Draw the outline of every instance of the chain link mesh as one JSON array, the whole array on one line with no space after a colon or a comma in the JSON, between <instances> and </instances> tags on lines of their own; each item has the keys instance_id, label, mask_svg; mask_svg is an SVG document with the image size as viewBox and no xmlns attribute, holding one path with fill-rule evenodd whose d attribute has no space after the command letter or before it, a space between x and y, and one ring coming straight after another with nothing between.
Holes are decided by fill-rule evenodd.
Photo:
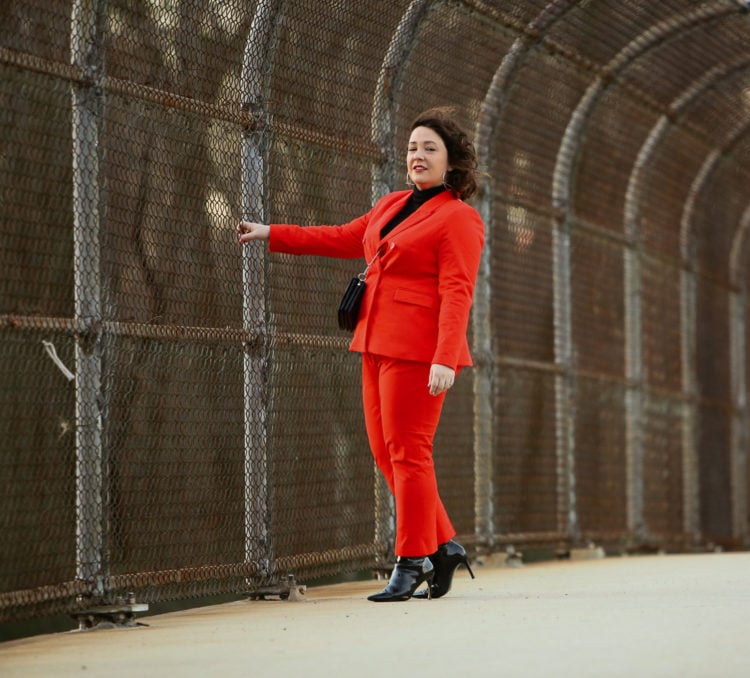
<instances>
[{"instance_id":1,"label":"chain link mesh","mask_svg":"<svg viewBox=\"0 0 750 678\"><path fill-rule=\"evenodd\" d=\"M456 104L459 121L473 133L485 177L475 204L486 220L488 238L470 333L477 366L458 375L435 440L435 460L442 496L462 540L475 555L517 544L567 548L593 541L621 549L747 546L750 539L747 386L750 381L747 278L750 214L747 204L750 70L745 3L728 0L693 2L418 0L368 4L328 0L260 0L256 2L20 0L0 6L0 387L0 621L75 610L132 592L143 602L237 592L276 583L290 571L308 579L382 566L390 556L394 511L369 457L361 412L358 358L334 323L339 294L362 262L270 255L262 247L237 248L236 220L337 225L365 212L383 191L404 188L404 146L413 116L430 105Z\"/></svg>"}]
</instances>

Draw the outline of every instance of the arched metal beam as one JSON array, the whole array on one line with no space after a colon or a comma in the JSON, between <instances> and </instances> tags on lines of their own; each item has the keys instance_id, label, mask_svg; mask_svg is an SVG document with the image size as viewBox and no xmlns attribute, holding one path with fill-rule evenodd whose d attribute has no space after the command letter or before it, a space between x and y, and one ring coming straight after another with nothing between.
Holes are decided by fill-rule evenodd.
<instances>
[{"instance_id":1,"label":"arched metal beam","mask_svg":"<svg viewBox=\"0 0 750 678\"><path fill-rule=\"evenodd\" d=\"M627 240L636 249L640 244L640 209L647 168L651 163L669 130L694 101L719 82L750 66L750 58L744 56L729 63L720 65L708 71L689 86L670 104L669 111L660 117L641 146L629 178L624 207L624 229ZM683 504L683 529L693 542L698 542L700 532L697 462L693 426L694 406L687 400L683 408L683 467L684 471ZM632 251L626 254L626 336L632 337L632 350L628 352L627 377L637 383L642 379L640 341L636 338L641 336L640 277L640 258ZM690 272L684 270L681 274L682 364L683 390L689 397L695 393L695 378L691 358L694 354L694 280ZM684 260L689 259L686 237L680 235L681 253ZM638 434L633 422L633 435Z\"/></svg>"},{"instance_id":2,"label":"arched metal beam","mask_svg":"<svg viewBox=\"0 0 750 678\"><path fill-rule=\"evenodd\" d=\"M747 281L747 267L745 266L745 276L741 275L741 257L745 249L747 236L750 229L750 203L744 211L733 240L730 255L730 278L733 288L730 294L730 371L733 411L731 442L732 486L732 524L733 535L743 545L747 545L750 534L750 525L748 521L748 448L750 441L750 412L748 408L748 398L746 374L746 340L748 332L747 311L748 286Z\"/></svg>"},{"instance_id":3,"label":"arched metal beam","mask_svg":"<svg viewBox=\"0 0 750 678\"><path fill-rule=\"evenodd\" d=\"M430 6L441 0L412 0L400 21L390 43L381 67L374 97L371 118L371 139L381 153L381 162L373 166L372 179L372 199L373 203L395 188L395 129L398 105L395 95L403 76L403 69L413 48L415 37L419 31L422 21Z\"/></svg>"},{"instance_id":4,"label":"arched metal beam","mask_svg":"<svg viewBox=\"0 0 750 678\"><path fill-rule=\"evenodd\" d=\"M721 158L732 152L733 148L750 132L750 121L743 121L732 130L721 146L713 148L707 156L692 183L689 191L681 217L680 228L680 248L684 265L688 267L695 267L695 253L693 244L690 237L695 207L698 197L701 193L706 183L717 167Z\"/></svg>"},{"instance_id":5,"label":"arched metal beam","mask_svg":"<svg viewBox=\"0 0 750 678\"><path fill-rule=\"evenodd\" d=\"M583 131L599 100L626 67L673 35L690 27L738 11L723 1L714 1L687 12L665 19L638 36L617 54L590 85L572 114L559 148L553 178L553 207L562 213L562 221L555 230L555 273L570 284L570 230L573 219L571 206L575 171L580 158ZM625 306L626 376L630 384L626 396L627 523L629 534L637 540L645 538L643 483L643 436L642 431L643 405L641 278L639 253L627 246L624 256ZM572 321L569 302L561 299L556 314L556 343L559 348L559 360L570 381L572 371Z\"/></svg>"},{"instance_id":6,"label":"arched metal beam","mask_svg":"<svg viewBox=\"0 0 750 678\"><path fill-rule=\"evenodd\" d=\"M491 546L497 531L494 521L494 476L493 465L495 408L494 404L495 362L491 317L493 214L493 186L489 183L482 188L477 205L486 226L486 236L476 288L472 315L473 329L473 353L479 367L474 373L475 529L477 538ZM549 3L527 27L527 35L517 38L495 72L482 103L474 136L480 171L489 175L495 137L502 117L504 98L526 58L535 45L539 44L550 27L577 4L577 0L556 0ZM558 467L566 470L558 477L558 533L573 538L575 531L575 496L574 467L566 428L557 437ZM560 424L571 420L558 412L557 420Z\"/></svg>"},{"instance_id":7,"label":"arched metal beam","mask_svg":"<svg viewBox=\"0 0 750 678\"><path fill-rule=\"evenodd\" d=\"M602 72L589 87L572 115L561 144L555 169L555 180L553 184L553 205L559 209L567 211L572 191L571 184L574 167L579 157L582 134L584 127L600 98L624 69L651 49L659 45L671 35L694 25L713 20L726 14L736 13L737 9L727 5L726 0L715 0L690 11L664 20L640 35L619 52L604 68Z\"/></svg>"},{"instance_id":8,"label":"arched metal beam","mask_svg":"<svg viewBox=\"0 0 750 678\"><path fill-rule=\"evenodd\" d=\"M244 48L241 75L241 107L245 120L241 148L241 172L242 218L262 222L268 222L266 174L268 157L268 113L267 108L273 36L283 0L259 0ZM246 342L243 357L244 387L244 442L245 562L256 566L259 576L272 574L274 554L271 542L267 445L267 395L264 375L269 357L270 345L267 340L262 342ZM242 252L243 328L248 337L267 337L266 310L265 253L261 248L243 247Z\"/></svg>"},{"instance_id":9,"label":"arched metal beam","mask_svg":"<svg viewBox=\"0 0 750 678\"><path fill-rule=\"evenodd\" d=\"M742 277L742 257L748 234L750 231L750 204L748 204L743 213L733 238L730 250L730 281L733 286L737 288L741 287L745 282Z\"/></svg>"},{"instance_id":10,"label":"arched metal beam","mask_svg":"<svg viewBox=\"0 0 750 678\"><path fill-rule=\"evenodd\" d=\"M697 324L695 315L696 293L697 288L694 243L690 238L695 208L698 197L723 156L731 150L750 129L750 122L743 122L732 131L723 145L713 149L707 156L692 183L681 215L680 238L680 249L683 265L681 273L682 343L683 388L692 403L698 390L695 362L696 341L695 337ZM696 405L686 404L686 411L683 421L684 446L686 451L685 462L685 482L684 493L692 509L686 517L686 528L692 532L696 541L700 537L698 463L695 447L695 432ZM738 331L737 322L742 323L743 343L745 329L744 308L739 311L735 308L730 314L730 358L734 361L729 372L734 373L741 365L744 373L745 354L740 355L735 346ZM741 517L736 514L737 497L747 493L746 482L741 486L745 489L740 491L739 478L733 477L733 529L741 529L743 539L747 539L747 521L743 507ZM732 468L733 476L736 469Z\"/></svg>"},{"instance_id":11,"label":"arched metal beam","mask_svg":"<svg viewBox=\"0 0 750 678\"><path fill-rule=\"evenodd\" d=\"M490 169L487 158L492 156L490 150L503 110L503 98L510 87L518 70L523 64L529 52L542 41L547 31L566 13L577 5L578 0L555 0L547 5L534 20L528 24L526 34L516 39L494 74L482 103L475 132L475 140L478 152L480 170L486 172ZM534 35L534 40L527 36Z\"/></svg>"},{"instance_id":12,"label":"arched metal beam","mask_svg":"<svg viewBox=\"0 0 750 678\"><path fill-rule=\"evenodd\" d=\"M675 99L669 107L669 113L662 115L650 132L640 149L629 178L625 199L624 218L625 236L632 241L637 241L640 236L640 207L642 200L645 170L650 164L669 129L690 105L719 82L750 66L750 57L743 55L740 59L711 69L696 80Z\"/></svg>"}]
</instances>

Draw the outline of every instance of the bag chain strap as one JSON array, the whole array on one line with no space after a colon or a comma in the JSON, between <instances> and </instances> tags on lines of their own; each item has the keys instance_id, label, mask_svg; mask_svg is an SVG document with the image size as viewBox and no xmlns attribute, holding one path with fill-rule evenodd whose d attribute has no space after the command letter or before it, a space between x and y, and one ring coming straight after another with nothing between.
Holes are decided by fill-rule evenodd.
<instances>
[{"instance_id":1,"label":"bag chain strap","mask_svg":"<svg viewBox=\"0 0 750 678\"><path fill-rule=\"evenodd\" d=\"M376 252L372 259L367 264L365 270L357 276L360 281L365 282L366 276L369 269L376 259L384 253L386 248L384 243Z\"/></svg>"}]
</instances>

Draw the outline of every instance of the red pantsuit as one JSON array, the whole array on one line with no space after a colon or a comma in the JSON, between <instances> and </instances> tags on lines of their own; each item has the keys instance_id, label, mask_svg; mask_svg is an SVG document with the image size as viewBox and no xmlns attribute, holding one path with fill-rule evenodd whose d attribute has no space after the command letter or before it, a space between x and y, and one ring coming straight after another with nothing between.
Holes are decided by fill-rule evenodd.
<instances>
[{"instance_id":1,"label":"red pantsuit","mask_svg":"<svg viewBox=\"0 0 750 678\"><path fill-rule=\"evenodd\" d=\"M368 437L376 464L384 476L395 498L396 510L396 555L416 557L433 553L439 544L448 541L456 534L438 494L432 454L432 444L446 393L431 397L426 387L431 365L364 353L362 365L363 406Z\"/></svg>"},{"instance_id":2,"label":"red pantsuit","mask_svg":"<svg viewBox=\"0 0 750 678\"><path fill-rule=\"evenodd\" d=\"M429 200L381 239L380 231L404 205L412 192L403 190L383 197L368 213L343 226L304 226L271 224L270 243L271 251L373 260L367 276L367 287L350 350L362 353L363 403L368 437L374 458L394 495L396 506L396 556L415 557L429 555L456 534L439 496L432 457L432 443L446 394L429 395L428 381L431 364L441 364L456 370L471 364L466 334L474 287L484 240L484 227L477 211L447 191Z\"/></svg>"}]
</instances>

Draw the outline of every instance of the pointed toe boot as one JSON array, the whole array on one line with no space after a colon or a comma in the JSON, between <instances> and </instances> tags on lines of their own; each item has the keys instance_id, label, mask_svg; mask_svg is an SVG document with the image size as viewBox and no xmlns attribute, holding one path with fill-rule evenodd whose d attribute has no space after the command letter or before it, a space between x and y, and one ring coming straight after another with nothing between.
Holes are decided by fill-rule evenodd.
<instances>
[{"instance_id":1,"label":"pointed toe boot","mask_svg":"<svg viewBox=\"0 0 750 678\"><path fill-rule=\"evenodd\" d=\"M436 570L429 558L411 558L399 557L391 575L388 585L378 593L368 596L368 600L375 602L394 602L405 601L412 597L417 589L423 582L427 582L427 593L425 597L430 598L429 591Z\"/></svg>"}]
</instances>

